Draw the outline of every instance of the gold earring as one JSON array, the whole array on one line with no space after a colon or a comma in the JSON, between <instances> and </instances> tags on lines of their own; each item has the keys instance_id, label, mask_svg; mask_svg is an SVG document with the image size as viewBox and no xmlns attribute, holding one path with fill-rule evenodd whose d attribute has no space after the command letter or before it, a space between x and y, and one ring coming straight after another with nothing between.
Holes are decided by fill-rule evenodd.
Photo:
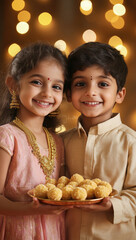
<instances>
[{"instance_id":1,"label":"gold earring","mask_svg":"<svg viewBox=\"0 0 136 240\"><path fill-rule=\"evenodd\" d=\"M19 109L19 103L17 99L17 97L15 91L13 91L12 94L12 99L10 105L10 109L14 109L12 108L16 109Z\"/></svg>"}]
</instances>

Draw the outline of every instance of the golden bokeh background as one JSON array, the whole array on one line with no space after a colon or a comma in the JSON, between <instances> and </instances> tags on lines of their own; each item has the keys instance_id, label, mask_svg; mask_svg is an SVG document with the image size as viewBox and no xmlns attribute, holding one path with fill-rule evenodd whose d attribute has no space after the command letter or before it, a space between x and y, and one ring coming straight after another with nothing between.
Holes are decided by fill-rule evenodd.
<instances>
[{"instance_id":1,"label":"golden bokeh background","mask_svg":"<svg viewBox=\"0 0 136 240\"><path fill-rule=\"evenodd\" d=\"M98 41L109 44L119 49L124 56L128 67L128 74L126 86L127 90L127 94L124 102L120 105L116 105L114 111L116 112L120 112L123 122L136 131L136 51L136 0L56 0L6 0L1 1L0 14L0 52L1 56L0 69L2 75L6 70L8 63L17 52L26 45L32 42L39 40L46 42L48 42L64 51L67 55L76 47L88 41ZM79 114L72 106L71 103L67 103L65 96L61 108L61 119L65 129L69 129L72 127L76 126L76 121Z\"/></svg>"}]
</instances>

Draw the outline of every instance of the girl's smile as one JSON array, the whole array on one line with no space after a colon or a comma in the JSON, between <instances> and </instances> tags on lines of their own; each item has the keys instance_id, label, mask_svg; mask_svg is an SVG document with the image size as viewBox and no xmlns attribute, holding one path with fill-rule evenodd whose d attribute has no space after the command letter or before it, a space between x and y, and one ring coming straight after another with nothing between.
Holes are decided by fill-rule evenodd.
<instances>
[{"instance_id":1,"label":"girl's smile","mask_svg":"<svg viewBox=\"0 0 136 240\"><path fill-rule=\"evenodd\" d=\"M50 113L50 112L54 111L58 108L61 103L63 95L64 79L63 72L61 66L52 58L48 59L50 60L43 60L40 62L38 64L34 69L27 73L22 76L24 77L21 78L19 87L18 92L21 107L19 110L19 115L26 114L33 114L39 116L44 117Z\"/></svg>"}]
</instances>

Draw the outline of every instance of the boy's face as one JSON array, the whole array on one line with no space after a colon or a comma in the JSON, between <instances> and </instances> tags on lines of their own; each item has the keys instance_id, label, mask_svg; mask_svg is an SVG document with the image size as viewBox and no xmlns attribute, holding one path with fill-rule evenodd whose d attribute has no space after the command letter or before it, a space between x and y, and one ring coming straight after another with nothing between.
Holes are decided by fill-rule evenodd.
<instances>
[{"instance_id":1,"label":"boy's face","mask_svg":"<svg viewBox=\"0 0 136 240\"><path fill-rule=\"evenodd\" d=\"M103 68L97 65L92 65L94 66L87 67L85 70L81 71L76 71L73 75L73 81L72 83L70 95L69 94L68 100L72 101L73 106L82 114L82 117L93 118L96 120L96 124L97 124L106 120L110 118L112 114L112 110L114 106L115 103L120 103L123 101L125 94L125 88L124 88L120 91L117 94L117 84L115 79L110 75L105 75Z\"/></svg>"}]
</instances>

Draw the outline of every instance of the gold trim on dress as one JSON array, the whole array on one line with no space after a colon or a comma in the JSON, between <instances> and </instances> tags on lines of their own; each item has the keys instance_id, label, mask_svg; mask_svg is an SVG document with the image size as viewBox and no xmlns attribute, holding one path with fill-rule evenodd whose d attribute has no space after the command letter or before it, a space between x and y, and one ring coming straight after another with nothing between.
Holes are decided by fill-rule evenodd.
<instances>
[{"instance_id":1,"label":"gold trim on dress","mask_svg":"<svg viewBox=\"0 0 136 240\"><path fill-rule=\"evenodd\" d=\"M49 155L48 157L44 156L41 156L39 147L36 141L36 137L35 136L24 124L20 119L16 117L16 119L12 121L18 127L26 134L28 141L29 144L32 148L32 152L37 158L44 173L48 178L52 173L54 169L54 164L56 156L56 145L54 140L52 136L47 129L47 128L42 127L46 135L48 147L49 149Z\"/></svg>"}]
</instances>

